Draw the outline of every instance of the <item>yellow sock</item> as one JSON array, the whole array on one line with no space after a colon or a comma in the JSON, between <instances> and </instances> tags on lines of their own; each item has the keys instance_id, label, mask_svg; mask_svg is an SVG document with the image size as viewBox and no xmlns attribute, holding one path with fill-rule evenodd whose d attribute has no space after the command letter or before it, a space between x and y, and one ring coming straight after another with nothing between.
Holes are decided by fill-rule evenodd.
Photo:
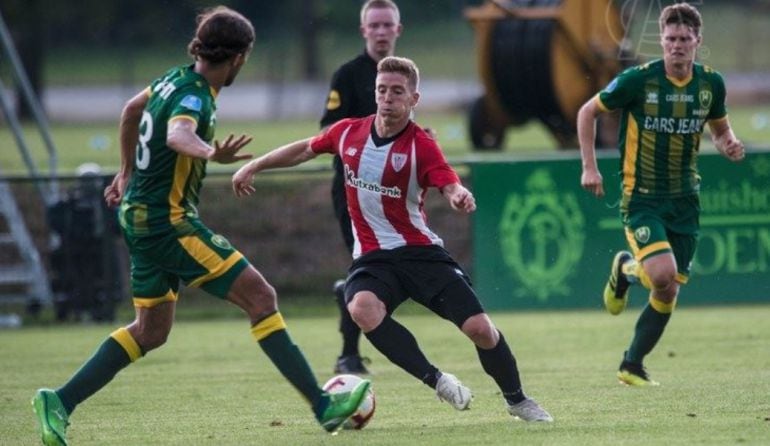
<instances>
[{"instance_id":1,"label":"yellow sock","mask_svg":"<svg viewBox=\"0 0 770 446\"><path fill-rule=\"evenodd\" d=\"M676 297L671 303L666 303L658 300L651 294L649 297L649 303L652 308L659 313L664 314L671 314L674 310L676 306L677 301Z\"/></svg>"},{"instance_id":2,"label":"yellow sock","mask_svg":"<svg viewBox=\"0 0 770 446\"><path fill-rule=\"evenodd\" d=\"M250 329L253 336L257 341L261 341L273 333L277 331L286 329L286 325L280 312L276 312L259 322Z\"/></svg>"}]
</instances>

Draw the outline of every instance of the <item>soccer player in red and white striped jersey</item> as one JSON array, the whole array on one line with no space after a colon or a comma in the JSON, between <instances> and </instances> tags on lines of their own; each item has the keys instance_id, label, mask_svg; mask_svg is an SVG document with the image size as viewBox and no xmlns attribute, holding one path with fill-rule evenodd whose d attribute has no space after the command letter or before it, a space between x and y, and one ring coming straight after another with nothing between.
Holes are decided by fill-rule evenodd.
<instances>
[{"instance_id":1,"label":"soccer player in red and white striped jersey","mask_svg":"<svg viewBox=\"0 0 770 446\"><path fill-rule=\"evenodd\" d=\"M427 359L409 330L390 316L409 297L457 326L475 344L482 367L498 384L510 414L526 421L552 421L552 417L523 392L515 359L504 338L484 311L467 275L443 247L442 239L429 229L423 209L424 198L428 188L437 187L453 209L467 214L476 210L475 199L445 159L436 141L409 118L419 99L419 71L410 59L387 57L379 62L375 88L377 111L373 116L340 120L313 138L304 139L278 148L244 165L233 177L233 189L237 196L250 195L255 190L252 185L253 175L265 169L294 166L324 153L340 155L343 163L347 201L355 240L353 259L345 286L345 295L350 314L372 344L391 361L436 391L439 398L459 410L467 409L472 399L471 391L453 375L442 372Z\"/></svg>"},{"instance_id":2,"label":"soccer player in red and white striped jersey","mask_svg":"<svg viewBox=\"0 0 770 446\"><path fill-rule=\"evenodd\" d=\"M383 138L372 131L376 120L374 115L364 119L347 119L340 121L326 132L310 140L310 149L318 153L340 153L343 159L346 190L355 240L353 254L354 258L378 249L391 249L408 245L442 245L442 240L428 228L423 209L424 198L429 187L441 188L446 195L454 194L458 208L469 213L475 206L472 195L461 185L458 176L447 163L437 143L412 121L408 121L405 127L393 130L393 136Z\"/></svg>"}]
</instances>

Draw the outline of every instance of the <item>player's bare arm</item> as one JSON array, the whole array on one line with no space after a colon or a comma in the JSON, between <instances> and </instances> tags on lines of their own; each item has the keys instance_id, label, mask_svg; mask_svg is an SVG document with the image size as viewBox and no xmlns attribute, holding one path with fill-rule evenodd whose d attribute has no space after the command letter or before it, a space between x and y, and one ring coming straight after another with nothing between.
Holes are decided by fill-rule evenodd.
<instances>
[{"instance_id":1,"label":"player's bare arm","mask_svg":"<svg viewBox=\"0 0 770 446\"><path fill-rule=\"evenodd\" d=\"M310 149L310 137L282 146L267 153L251 161L240 168L232 177L233 189L235 195L239 197L252 194L255 190L252 184L254 175L262 170L294 166L305 162L316 157L318 155Z\"/></svg>"},{"instance_id":2,"label":"player's bare arm","mask_svg":"<svg viewBox=\"0 0 770 446\"><path fill-rule=\"evenodd\" d=\"M604 196L603 179L597 165L595 149L595 135L596 137L595 122L597 117L602 111L595 98L591 98L580 109L577 116L577 128L582 164L581 186L586 190L598 197Z\"/></svg>"},{"instance_id":3,"label":"player's bare arm","mask_svg":"<svg viewBox=\"0 0 770 446\"><path fill-rule=\"evenodd\" d=\"M452 208L457 211L468 213L475 211L476 207L475 199L472 193L465 187L458 183L452 183L442 188L441 191L442 195L448 200Z\"/></svg>"},{"instance_id":4,"label":"player's bare arm","mask_svg":"<svg viewBox=\"0 0 770 446\"><path fill-rule=\"evenodd\" d=\"M122 110L119 127L119 132L121 155L121 166L110 185L105 188L104 194L105 200L108 206L113 207L118 205L122 199L126 187L133 170L134 164L136 147L139 136L139 127L143 111L149 99L149 91L145 89L127 101Z\"/></svg>"},{"instance_id":5,"label":"player's bare arm","mask_svg":"<svg viewBox=\"0 0 770 446\"><path fill-rule=\"evenodd\" d=\"M728 118L709 121L709 126L713 141L718 151L725 157L734 162L741 161L745 156L745 151L743 143L736 137L731 127Z\"/></svg>"},{"instance_id":6,"label":"player's bare arm","mask_svg":"<svg viewBox=\"0 0 770 446\"><path fill-rule=\"evenodd\" d=\"M242 135L236 139L232 134L222 142L216 141L213 147L205 142L196 134L197 124L194 120L182 117L178 117L169 121L167 133L167 144L171 149L188 156L210 160L223 164L227 164L251 158L250 154L239 155L236 153L252 140L250 136Z\"/></svg>"}]
</instances>

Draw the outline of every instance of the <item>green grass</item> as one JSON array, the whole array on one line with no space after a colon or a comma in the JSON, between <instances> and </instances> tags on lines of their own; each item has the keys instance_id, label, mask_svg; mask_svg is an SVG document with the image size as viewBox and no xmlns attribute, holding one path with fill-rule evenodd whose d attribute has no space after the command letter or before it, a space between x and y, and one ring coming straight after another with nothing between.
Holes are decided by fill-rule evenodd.
<instances>
[{"instance_id":1,"label":"green grass","mask_svg":"<svg viewBox=\"0 0 770 446\"><path fill-rule=\"evenodd\" d=\"M79 407L71 419L70 440L76 445L180 445L305 445L413 445L524 444L531 445L683 445L766 444L770 429L770 356L768 350L770 306L694 308L681 305L658 348L648 358L648 366L662 387L641 389L619 386L613 375L638 313L635 309L614 318L599 311L522 313L500 313L491 315L516 353L527 393L541 402L557 420L551 425L529 425L513 421L504 410L495 385L481 370L472 346L456 329L415 307L398 318L413 331L434 364L459 376L475 393L472 410L460 413L437 401L431 390L388 362L364 340L363 353L371 357L377 408L373 421L363 430L330 437L317 426L304 402L277 373L250 338L246 320L178 321L167 345L120 373L113 383ZM37 444L37 432L29 401L36 387L61 385L113 328L109 326L30 327L0 333L2 404L0 408L0 436L4 444L23 445ZM335 317L322 310L323 316L299 317L288 306L285 311L293 338L301 346L322 382L331 376L330 368L339 346Z\"/></svg>"},{"instance_id":2,"label":"green grass","mask_svg":"<svg viewBox=\"0 0 770 446\"><path fill-rule=\"evenodd\" d=\"M58 149L59 173L72 174L77 166L85 162L97 162L107 171L114 171L119 165L117 118L115 124L72 125L56 124L52 126L52 137ZM319 129L315 120L287 120L283 121L261 121L249 122L227 121L221 123L217 131L220 138L230 133L254 135L254 141L244 150L257 155L285 143L312 135ZM420 125L434 128L447 156L454 159L466 157L473 154L467 133L467 115L461 111L421 113L418 118ZM730 109L731 122L737 135L748 145L767 146L770 139L770 114L763 105ZM551 137L540 124L533 121L522 127L508 129L504 155L518 155L556 151ZM6 147L0 153L1 174L25 175L26 171L10 130L6 125L0 128L0 147ZM38 133L28 125L25 129L25 138L40 169L45 172L49 170L44 144ZM235 166L212 166L213 169L235 170ZM314 162L329 166L328 160L322 157ZM710 138L704 137L704 148L711 147ZM481 156L498 156L497 151L487 154L474 153Z\"/></svg>"}]
</instances>

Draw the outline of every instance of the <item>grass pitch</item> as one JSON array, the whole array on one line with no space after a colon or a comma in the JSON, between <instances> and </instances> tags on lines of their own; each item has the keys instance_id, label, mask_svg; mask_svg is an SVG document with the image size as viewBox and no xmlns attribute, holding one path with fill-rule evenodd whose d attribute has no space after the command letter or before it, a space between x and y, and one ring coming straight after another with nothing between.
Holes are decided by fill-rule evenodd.
<instances>
[{"instance_id":1,"label":"grass pitch","mask_svg":"<svg viewBox=\"0 0 770 446\"><path fill-rule=\"evenodd\" d=\"M438 139L446 155L450 160L515 158L521 156L552 154L558 151L552 137L539 123L532 121L521 127L511 127L507 130L504 150L497 152L474 152L469 141L466 112L458 110L443 112L428 112L418 115L418 124L437 130ZM115 123L73 124L56 124L52 126L52 137L58 149L58 173L65 175L73 175L76 167L85 162L94 162L102 166L105 172L116 172L120 163L117 125L119 110L115 110ZM222 121L217 130L217 138L221 139L232 133L238 135L245 133L254 136L254 140L242 151L258 156L278 146L318 133L317 120L287 120L250 122ZM735 132L751 150L761 147L767 147L770 140L770 116L765 105L730 109L731 123ZM0 126L0 146L8 149L0 151L0 175L28 175L22 158L15 146L14 136L7 126ZM26 143L30 149L32 158L42 172L48 172L50 168L43 141L30 124L24 127ZM227 165L211 164L210 170L235 171L242 163ZM330 166L330 158L323 156L309 163L326 167ZM714 150L710 138L704 135L703 150Z\"/></svg>"},{"instance_id":2,"label":"grass pitch","mask_svg":"<svg viewBox=\"0 0 770 446\"><path fill-rule=\"evenodd\" d=\"M363 431L344 431L332 438L317 425L304 401L277 372L250 337L245 318L205 321L185 319L178 321L167 344L121 372L111 384L80 406L70 419L69 440L76 445L336 445L504 445L616 445L767 444L770 434L770 306L694 308L680 305L661 343L646 361L654 378L663 384L656 388L629 388L617 384L614 373L639 311L636 307L615 318L600 311L500 313L491 315L517 356L526 392L544 405L557 420L551 425L517 423L506 413L494 382L482 371L471 344L453 326L408 305L399 320L412 329L429 358L442 369L455 374L475 392L470 411L458 412L436 399L431 390L388 362L363 339L363 353L372 358L373 383L377 398L377 413ZM0 387L2 393L0 443L11 445L40 444L29 400L37 386L59 386L87 358L113 327L69 325L0 331ZM291 334L315 368L321 382L328 380L339 345L335 315L327 309L313 318L288 307L284 309Z\"/></svg>"}]
</instances>

